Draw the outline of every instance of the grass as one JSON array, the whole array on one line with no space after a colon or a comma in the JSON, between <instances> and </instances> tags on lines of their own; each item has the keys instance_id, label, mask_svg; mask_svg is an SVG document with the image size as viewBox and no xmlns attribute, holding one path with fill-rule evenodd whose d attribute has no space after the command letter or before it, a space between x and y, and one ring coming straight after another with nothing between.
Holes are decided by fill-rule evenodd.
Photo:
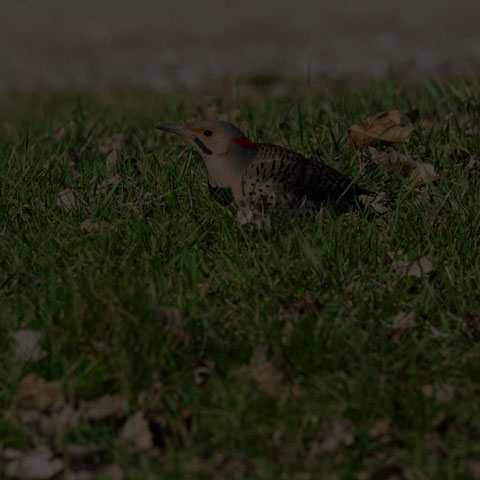
<instances>
[{"instance_id":1,"label":"grass","mask_svg":"<svg viewBox=\"0 0 480 480\"><path fill-rule=\"evenodd\" d=\"M44 442L61 454L70 443L101 444L108 448L106 461L117 462L130 478L384 479L395 473L406 479L478 479L480 447L480 263L480 184L478 171L463 171L471 159L480 159L480 94L477 84L429 82L407 88L385 79L348 93L323 92L255 98L238 93L235 100L223 100L222 110L241 109L237 122L248 122L248 136L254 141L281 143L306 155L320 158L373 190L385 192L392 205L386 214L369 219L352 215L336 216L330 209L307 221L294 220L260 230L235 224L235 209L217 204L209 197L203 165L197 154L176 139L152 130L155 122L183 123L192 115L194 102L183 94L170 97L143 90L71 91L4 95L0 117L0 406L0 450L10 447L25 450ZM144 408L138 395L156 384L159 392L149 406L164 419L155 429L153 451L134 453L120 441L115 421L85 422L63 436L46 439L15 419L14 397L19 381L29 372L61 382L63 392L73 391L75 403L115 392L126 398L131 413ZM398 149L418 160L432 163L441 177L437 184L416 189L402 176L376 168L359 172L358 159L341 139L351 124L359 123L365 113L395 108L405 111L417 106L421 118L437 119L431 130L417 128L410 142ZM22 328L39 330L47 357L23 366L15 361L11 334ZM417 279L393 269L389 255L400 250L413 261L427 255L436 270ZM57 195L67 187L80 193L85 201L78 209L66 210L57 205ZM116 171L107 171L105 141L121 133ZM397 334L392 321L399 312L414 312L415 324ZM87 232L79 227L87 219L108 222L108 227ZM177 307L184 316L173 320L159 306ZM102 189L100 184L118 173L119 183ZM371 428L385 425L383 434ZM137 213L128 205L137 202Z\"/></svg>"}]
</instances>

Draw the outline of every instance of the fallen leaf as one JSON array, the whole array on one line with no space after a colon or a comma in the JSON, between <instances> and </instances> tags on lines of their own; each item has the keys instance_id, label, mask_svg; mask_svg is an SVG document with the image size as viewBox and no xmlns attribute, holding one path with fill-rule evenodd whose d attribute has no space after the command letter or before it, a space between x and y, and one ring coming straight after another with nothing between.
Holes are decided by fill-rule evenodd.
<instances>
[{"instance_id":1,"label":"fallen leaf","mask_svg":"<svg viewBox=\"0 0 480 480\"><path fill-rule=\"evenodd\" d=\"M86 204L86 203L81 194L76 191L67 188L58 194L56 204L58 205L66 210L79 209L81 208L82 204Z\"/></svg>"},{"instance_id":2,"label":"fallen leaf","mask_svg":"<svg viewBox=\"0 0 480 480\"><path fill-rule=\"evenodd\" d=\"M15 342L15 359L22 365L23 365L29 362L35 362L46 356L46 352L38 345L41 337L41 332L26 329L24 330L20 330L15 333L10 334Z\"/></svg>"},{"instance_id":3,"label":"fallen leaf","mask_svg":"<svg viewBox=\"0 0 480 480\"><path fill-rule=\"evenodd\" d=\"M26 478L39 480L46 479L50 479L64 469L64 462L59 458L57 458L49 448L45 446L40 446L35 449L28 452L22 452L19 457L8 462L5 470L8 475L15 478Z\"/></svg>"},{"instance_id":4,"label":"fallen leaf","mask_svg":"<svg viewBox=\"0 0 480 480\"><path fill-rule=\"evenodd\" d=\"M430 384L425 385L421 388L423 393L426 398L434 398L440 403L444 404L448 403L453 399L454 395L454 390L451 385L444 383L440 383Z\"/></svg>"},{"instance_id":5,"label":"fallen leaf","mask_svg":"<svg viewBox=\"0 0 480 480\"><path fill-rule=\"evenodd\" d=\"M80 229L84 231L88 232L105 229L112 225L111 224L107 222L103 221L96 221L89 219L84 220L80 225Z\"/></svg>"},{"instance_id":6,"label":"fallen leaf","mask_svg":"<svg viewBox=\"0 0 480 480\"><path fill-rule=\"evenodd\" d=\"M378 420L372 425L368 431L368 434L371 438L376 439L387 436L390 432L390 426L388 420Z\"/></svg>"},{"instance_id":7,"label":"fallen leaf","mask_svg":"<svg viewBox=\"0 0 480 480\"><path fill-rule=\"evenodd\" d=\"M56 129L53 134L53 136L54 140L58 142L65 136L66 132L66 131L65 127L61 126L57 128Z\"/></svg>"},{"instance_id":8,"label":"fallen leaf","mask_svg":"<svg viewBox=\"0 0 480 480\"><path fill-rule=\"evenodd\" d=\"M355 430L353 424L349 421L342 418L336 418L322 427L317 437L310 450L309 455L310 458L333 452L342 445L347 446L351 446L355 441Z\"/></svg>"},{"instance_id":9,"label":"fallen leaf","mask_svg":"<svg viewBox=\"0 0 480 480\"><path fill-rule=\"evenodd\" d=\"M419 278L427 274L431 273L434 269L432 262L425 256L421 257L418 261L413 261L409 260L407 256L400 253L394 254L389 253L389 255L392 260L391 264L392 268L402 274Z\"/></svg>"},{"instance_id":10,"label":"fallen leaf","mask_svg":"<svg viewBox=\"0 0 480 480\"><path fill-rule=\"evenodd\" d=\"M67 404L58 403L51 406L47 412L42 413L37 416L33 415L30 419L30 423L24 416L24 423L29 423L37 426L39 432L43 435L51 437L58 436L62 436L79 425L80 417L79 412L71 406Z\"/></svg>"},{"instance_id":11,"label":"fallen leaf","mask_svg":"<svg viewBox=\"0 0 480 480\"><path fill-rule=\"evenodd\" d=\"M128 418L120 433L121 440L134 445L139 450L150 450L153 446L153 439L149 424L145 418L144 412L140 411Z\"/></svg>"},{"instance_id":12,"label":"fallen leaf","mask_svg":"<svg viewBox=\"0 0 480 480\"><path fill-rule=\"evenodd\" d=\"M125 400L120 395L114 395L106 394L99 398L91 401L80 401L80 415L82 420L91 420L96 421L111 417L121 418L125 417L127 408Z\"/></svg>"},{"instance_id":13,"label":"fallen leaf","mask_svg":"<svg viewBox=\"0 0 480 480\"><path fill-rule=\"evenodd\" d=\"M370 145L374 145L380 143L401 143L409 141L414 128L409 126L402 126L401 121L402 113L398 110L390 110L392 111L377 113L370 113L365 116L362 121L362 125L352 125L348 130L346 139L348 143L353 151L364 148Z\"/></svg>"},{"instance_id":14,"label":"fallen leaf","mask_svg":"<svg viewBox=\"0 0 480 480\"><path fill-rule=\"evenodd\" d=\"M63 395L60 390L60 384L56 381L49 382L42 378L32 373L30 373L21 380L19 384L14 398L17 409L17 415L21 416L23 412L34 411L42 412L46 410L55 403L60 404L65 403Z\"/></svg>"},{"instance_id":15,"label":"fallen leaf","mask_svg":"<svg viewBox=\"0 0 480 480\"><path fill-rule=\"evenodd\" d=\"M380 192L368 203L368 207L372 208L377 214L382 215L388 212L389 210L388 205L388 201L385 192Z\"/></svg>"},{"instance_id":16,"label":"fallen leaf","mask_svg":"<svg viewBox=\"0 0 480 480\"><path fill-rule=\"evenodd\" d=\"M99 146L99 151L102 153L108 153L113 150L117 151L121 150L124 144L125 137L122 133L118 133L112 135L103 141Z\"/></svg>"},{"instance_id":17,"label":"fallen leaf","mask_svg":"<svg viewBox=\"0 0 480 480\"><path fill-rule=\"evenodd\" d=\"M20 381L15 397L16 409L17 416L22 423L36 428L40 434L47 436L63 435L70 430L78 426L79 422L79 413L72 407L66 403L63 395L60 390L59 382L48 382L42 378L30 373Z\"/></svg>"},{"instance_id":18,"label":"fallen leaf","mask_svg":"<svg viewBox=\"0 0 480 480\"><path fill-rule=\"evenodd\" d=\"M111 173L115 171L118 161L118 154L116 150L112 150L108 155L106 159L106 165L107 171Z\"/></svg>"},{"instance_id":19,"label":"fallen leaf","mask_svg":"<svg viewBox=\"0 0 480 480\"><path fill-rule=\"evenodd\" d=\"M121 181L121 177L118 173L112 177L106 180L97 186L97 192L103 193L110 189L110 188L114 187L120 183Z\"/></svg>"},{"instance_id":20,"label":"fallen leaf","mask_svg":"<svg viewBox=\"0 0 480 480\"><path fill-rule=\"evenodd\" d=\"M409 157L392 149L387 152L378 150L373 147L369 147L360 153L360 158L363 163L373 162L380 165L385 170L391 170L399 172L404 177L408 177L409 181L414 185L420 185L437 181L440 177L435 171L433 165L416 161Z\"/></svg>"},{"instance_id":21,"label":"fallen leaf","mask_svg":"<svg viewBox=\"0 0 480 480\"><path fill-rule=\"evenodd\" d=\"M280 392L284 378L283 373L276 368L273 363L266 358L266 350L262 347L257 347L253 352L250 364L254 381L258 390L266 395L273 396Z\"/></svg>"},{"instance_id":22,"label":"fallen leaf","mask_svg":"<svg viewBox=\"0 0 480 480\"><path fill-rule=\"evenodd\" d=\"M393 343L398 344L400 340L404 335L408 329L416 326L415 315L414 311L406 312L403 311L396 314L392 322L392 327L387 331L387 335Z\"/></svg>"},{"instance_id":23,"label":"fallen leaf","mask_svg":"<svg viewBox=\"0 0 480 480\"><path fill-rule=\"evenodd\" d=\"M411 311L409 312L400 312L394 316L392 323L395 330L404 329L416 326L415 317L415 312Z\"/></svg>"}]
</instances>

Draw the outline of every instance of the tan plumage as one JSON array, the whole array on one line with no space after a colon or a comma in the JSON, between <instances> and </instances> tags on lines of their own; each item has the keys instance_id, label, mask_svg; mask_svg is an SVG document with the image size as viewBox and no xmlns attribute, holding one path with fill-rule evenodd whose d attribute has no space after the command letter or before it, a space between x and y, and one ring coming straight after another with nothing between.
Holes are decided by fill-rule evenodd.
<instances>
[{"instance_id":1,"label":"tan plumage","mask_svg":"<svg viewBox=\"0 0 480 480\"><path fill-rule=\"evenodd\" d=\"M274 213L278 216L297 209L302 215L316 212L324 201L330 200L344 208L355 196L370 193L366 190L353 184L353 180L318 160L311 159L280 146L267 144L253 144L235 127L227 122L215 121L208 121L191 127L184 127L160 124L157 128L179 134L187 138L197 149L205 160L209 176L209 186L213 192L219 188L226 188L232 191L235 202L239 208L238 219L241 223L250 222L260 223L266 213Z\"/></svg>"}]
</instances>

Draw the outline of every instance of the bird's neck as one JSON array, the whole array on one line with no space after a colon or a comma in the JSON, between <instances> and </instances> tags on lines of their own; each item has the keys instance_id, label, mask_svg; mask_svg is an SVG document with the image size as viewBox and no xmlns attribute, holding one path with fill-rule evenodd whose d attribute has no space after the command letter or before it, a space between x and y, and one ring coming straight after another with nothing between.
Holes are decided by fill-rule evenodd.
<instances>
[{"instance_id":1,"label":"bird's neck","mask_svg":"<svg viewBox=\"0 0 480 480\"><path fill-rule=\"evenodd\" d=\"M242 175L245 170L253 160L255 155L248 155L238 156L234 159L227 155L223 156L211 156L205 159L206 166L208 171L209 183L214 187L230 188L234 192L241 188Z\"/></svg>"}]
</instances>

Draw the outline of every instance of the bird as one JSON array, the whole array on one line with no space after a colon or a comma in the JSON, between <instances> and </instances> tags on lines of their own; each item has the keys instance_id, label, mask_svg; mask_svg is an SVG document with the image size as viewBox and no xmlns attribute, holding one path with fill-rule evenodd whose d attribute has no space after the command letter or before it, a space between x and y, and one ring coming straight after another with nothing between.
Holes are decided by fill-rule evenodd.
<instances>
[{"instance_id":1,"label":"bird","mask_svg":"<svg viewBox=\"0 0 480 480\"><path fill-rule=\"evenodd\" d=\"M317 159L312 159L278 145L251 142L238 128L229 122L217 120L207 120L190 126L166 124L158 124L154 128L184 137L202 156L207 169L209 190L214 196L223 191L231 192L234 201L238 208L237 221L242 224L249 223L261 224L266 217L270 215L278 219L284 219L286 214L296 211L303 217L310 215L318 211L325 202L332 202L342 213L353 204L359 195L373 195L370 191L353 183L352 179Z\"/></svg>"}]
</instances>

